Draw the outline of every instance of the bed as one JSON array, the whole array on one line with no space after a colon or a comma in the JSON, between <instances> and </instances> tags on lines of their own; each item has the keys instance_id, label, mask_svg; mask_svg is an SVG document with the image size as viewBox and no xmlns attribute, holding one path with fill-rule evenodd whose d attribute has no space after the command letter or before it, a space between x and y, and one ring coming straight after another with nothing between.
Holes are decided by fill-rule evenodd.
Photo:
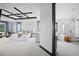
<instances>
[{"instance_id":1,"label":"bed","mask_svg":"<svg viewBox=\"0 0 79 59\"><path fill-rule=\"evenodd\" d=\"M15 54L15 56L20 55L18 56L22 55L20 56L24 55L22 56L27 55L28 55L30 50L31 49L36 46L35 39L36 38L31 38L25 39L22 37L19 41L19 38L15 37L17 36L11 35L14 37L6 38L7 37L0 38L0 56L12 56L10 55L14 56ZM12 39L11 40L11 38L12 38Z\"/></svg>"}]
</instances>

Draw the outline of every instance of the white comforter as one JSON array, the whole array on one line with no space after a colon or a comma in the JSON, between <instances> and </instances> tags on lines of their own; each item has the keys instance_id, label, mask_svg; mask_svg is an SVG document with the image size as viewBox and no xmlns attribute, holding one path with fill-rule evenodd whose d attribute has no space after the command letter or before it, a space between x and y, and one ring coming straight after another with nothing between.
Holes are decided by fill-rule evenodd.
<instances>
[{"instance_id":1,"label":"white comforter","mask_svg":"<svg viewBox=\"0 0 79 59\"><path fill-rule=\"evenodd\" d=\"M9 55L9 56L12 55L19 55L23 56L21 55L25 56L23 55L28 55L30 50L31 49L36 46L35 39L34 38L25 40L12 40L9 38L7 38L3 37L5 38L0 38L0 56ZM15 38L16 38L16 37L15 36Z\"/></svg>"}]
</instances>

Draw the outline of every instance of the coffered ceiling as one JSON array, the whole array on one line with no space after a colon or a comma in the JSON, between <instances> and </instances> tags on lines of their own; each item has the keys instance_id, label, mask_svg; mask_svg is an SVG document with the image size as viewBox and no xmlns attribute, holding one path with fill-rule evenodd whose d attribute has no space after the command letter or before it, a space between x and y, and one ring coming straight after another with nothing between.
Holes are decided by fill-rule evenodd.
<instances>
[{"instance_id":1,"label":"coffered ceiling","mask_svg":"<svg viewBox=\"0 0 79 59\"><path fill-rule=\"evenodd\" d=\"M40 4L36 4L35 2L35 4L31 3L25 3L27 4L23 3L11 3L13 4L9 3L4 3L0 4L0 9L2 9L2 11L1 15L15 20L29 19L39 19L40 17Z\"/></svg>"}]
</instances>

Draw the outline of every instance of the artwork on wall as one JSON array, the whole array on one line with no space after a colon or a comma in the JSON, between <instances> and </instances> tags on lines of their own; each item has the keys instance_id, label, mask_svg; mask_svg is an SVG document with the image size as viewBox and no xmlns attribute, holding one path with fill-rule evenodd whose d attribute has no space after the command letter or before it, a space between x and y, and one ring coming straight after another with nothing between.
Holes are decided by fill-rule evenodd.
<instances>
[{"instance_id":1,"label":"artwork on wall","mask_svg":"<svg viewBox=\"0 0 79 59\"><path fill-rule=\"evenodd\" d=\"M4 24L0 24L0 32L4 32Z\"/></svg>"}]
</instances>

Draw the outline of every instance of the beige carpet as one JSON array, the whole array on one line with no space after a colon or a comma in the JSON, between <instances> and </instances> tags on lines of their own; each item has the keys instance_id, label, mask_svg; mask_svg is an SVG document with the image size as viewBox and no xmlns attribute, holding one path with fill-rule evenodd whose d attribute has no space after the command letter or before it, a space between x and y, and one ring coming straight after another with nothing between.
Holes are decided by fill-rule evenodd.
<instances>
[{"instance_id":1,"label":"beige carpet","mask_svg":"<svg viewBox=\"0 0 79 59\"><path fill-rule=\"evenodd\" d=\"M35 43L35 39L21 40L12 40L8 38L7 38L3 37L5 38L0 38L0 56L49 56L49 54L48 54L39 47L39 44Z\"/></svg>"}]
</instances>

